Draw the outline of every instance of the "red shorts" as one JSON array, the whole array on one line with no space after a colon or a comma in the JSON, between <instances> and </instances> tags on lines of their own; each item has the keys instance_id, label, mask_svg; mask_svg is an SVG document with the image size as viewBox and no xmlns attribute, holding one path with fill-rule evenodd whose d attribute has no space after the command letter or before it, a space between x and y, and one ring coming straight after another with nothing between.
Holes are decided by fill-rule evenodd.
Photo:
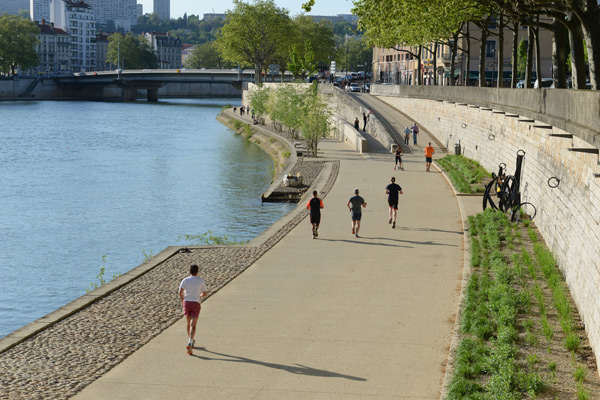
<instances>
[{"instance_id":1,"label":"red shorts","mask_svg":"<svg viewBox=\"0 0 600 400\"><path fill-rule=\"evenodd\" d=\"M198 318L201 309L201 305L199 302L185 301L183 303L183 312L186 317L194 318Z\"/></svg>"}]
</instances>

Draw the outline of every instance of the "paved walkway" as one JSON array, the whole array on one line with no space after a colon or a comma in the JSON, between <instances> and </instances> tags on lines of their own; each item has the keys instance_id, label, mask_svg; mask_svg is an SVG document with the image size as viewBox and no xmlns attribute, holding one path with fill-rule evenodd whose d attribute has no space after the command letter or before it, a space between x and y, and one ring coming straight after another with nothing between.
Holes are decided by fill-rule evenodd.
<instances>
[{"instance_id":1,"label":"paved walkway","mask_svg":"<svg viewBox=\"0 0 600 400\"><path fill-rule=\"evenodd\" d=\"M463 263L463 231L458 203L448 183L436 169L426 174L422 151L413 147L414 153L405 156L405 171L393 171L393 156L383 149L363 155L351 151L337 140L327 140L320 145L325 158L341 160L339 177L325 200L319 239L312 239L309 221L305 220L246 271L204 303L198 327L197 346L192 357L186 354L185 320L179 321L77 395L75 399L164 399L168 398L257 399L439 399L460 291ZM357 186L367 202L359 239L350 234L350 216L345 204ZM388 223L388 208L384 189L394 175L406 194L401 196L398 222L395 230ZM420 145L427 140L425 133L419 139Z\"/></svg>"}]
</instances>

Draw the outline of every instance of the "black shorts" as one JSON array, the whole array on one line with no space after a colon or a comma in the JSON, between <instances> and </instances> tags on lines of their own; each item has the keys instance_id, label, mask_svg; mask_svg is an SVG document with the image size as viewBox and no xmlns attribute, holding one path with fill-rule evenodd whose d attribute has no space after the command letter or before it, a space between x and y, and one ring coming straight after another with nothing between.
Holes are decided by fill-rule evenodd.
<instances>
[{"instance_id":1,"label":"black shorts","mask_svg":"<svg viewBox=\"0 0 600 400\"><path fill-rule=\"evenodd\" d=\"M402 163L402 161L401 156L397 156L395 157L396 163Z\"/></svg>"},{"instance_id":2,"label":"black shorts","mask_svg":"<svg viewBox=\"0 0 600 400\"><path fill-rule=\"evenodd\" d=\"M321 215L315 215L311 214L310 216L310 220L311 224L315 224L319 225L321 220Z\"/></svg>"},{"instance_id":3,"label":"black shorts","mask_svg":"<svg viewBox=\"0 0 600 400\"><path fill-rule=\"evenodd\" d=\"M432 157L426 157L426 162L428 163L432 163Z\"/></svg>"},{"instance_id":4,"label":"black shorts","mask_svg":"<svg viewBox=\"0 0 600 400\"><path fill-rule=\"evenodd\" d=\"M394 199L388 199L388 203L390 207L397 210L398 208L398 199L392 200Z\"/></svg>"}]
</instances>

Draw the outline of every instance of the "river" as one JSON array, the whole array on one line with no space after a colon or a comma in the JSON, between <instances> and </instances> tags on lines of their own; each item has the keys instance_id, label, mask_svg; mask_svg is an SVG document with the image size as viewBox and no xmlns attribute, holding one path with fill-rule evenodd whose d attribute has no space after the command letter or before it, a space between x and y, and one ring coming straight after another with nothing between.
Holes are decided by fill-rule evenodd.
<instances>
[{"instance_id":1,"label":"river","mask_svg":"<svg viewBox=\"0 0 600 400\"><path fill-rule=\"evenodd\" d=\"M295 206L288 204L261 203L260 196L267 188L272 178L273 161L261 150L214 119L224 103L239 104L240 99L173 99L154 103L140 102L128 103L51 101L43 102L0 102L0 291L0 338L84 294L91 283L95 283L101 268L105 268L105 279L130 270L169 245L191 245L195 242L177 240L182 235L194 235L208 232L240 241L252 239Z\"/></svg>"}]
</instances>

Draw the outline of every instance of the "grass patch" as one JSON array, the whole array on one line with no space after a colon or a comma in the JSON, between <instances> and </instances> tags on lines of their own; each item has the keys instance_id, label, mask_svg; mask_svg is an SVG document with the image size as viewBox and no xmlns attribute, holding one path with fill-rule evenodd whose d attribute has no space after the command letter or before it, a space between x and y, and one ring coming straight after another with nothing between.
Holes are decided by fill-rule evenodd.
<instances>
[{"instance_id":1,"label":"grass patch","mask_svg":"<svg viewBox=\"0 0 600 400\"><path fill-rule=\"evenodd\" d=\"M590 350L586 350L576 326L576 312L554 256L545 246L534 228L511 224L506 215L488 208L485 212L469 217L472 273L465 289L463 307L460 320L460 332L462 339L457 349L454 371L449 390L448 399L500 399L555 398L558 393L570 393L571 398L589 398L589 380L593 378L598 386L600 379L576 366L573 360L581 359L584 351L589 351L583 359L594 358ZM560 367L555 360L560 360Z\"/></svg>"},{"instance_id":2,"label":"grass patch","mask_svg":"<svg viewBox=\"0 0 600 400\"><path fill-rule=\"evenodd\" d=\"M490 174L477 162L461 155L447 155L441 159L437 160L437 163L446 171L456 190L462 193L483 193L485 189L483 179L490 177Z\"/></svg>"}]
</instances>

